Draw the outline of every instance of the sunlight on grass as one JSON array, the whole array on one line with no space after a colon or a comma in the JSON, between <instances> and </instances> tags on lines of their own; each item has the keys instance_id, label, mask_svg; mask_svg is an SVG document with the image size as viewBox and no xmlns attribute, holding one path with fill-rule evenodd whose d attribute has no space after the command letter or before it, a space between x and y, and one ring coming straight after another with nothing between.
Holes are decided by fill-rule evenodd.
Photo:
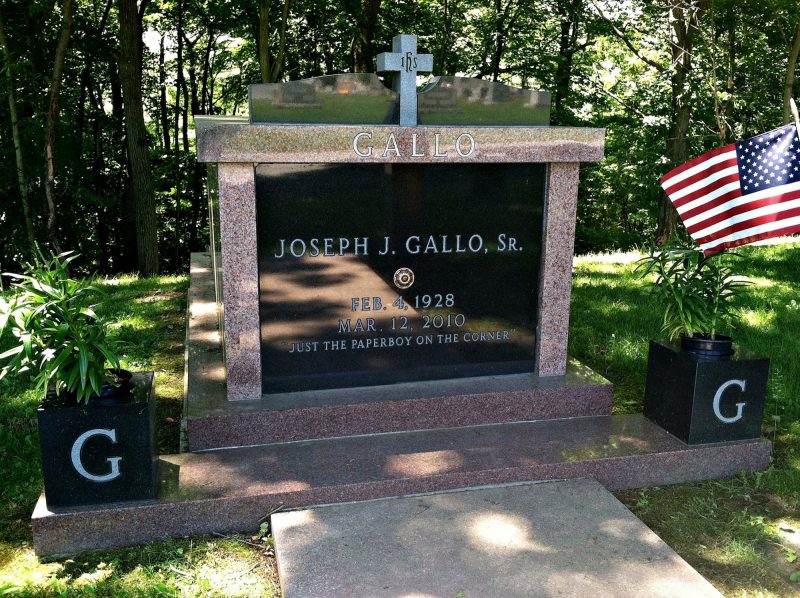
<instances>
[{"instance_id":1,"label":"sunlight on grass","mask_svg":"<svg viewBox=\"0 0 800 598\"><path fill-rule=\"evenodd\" d=\"M142 279L137 276L131 275L123 275L116 277L105 277L100 279L104 286L111 286L136 285L141 283L145 286L153 286L158 287L164 285L173 285L178 284L186 280L186 275L172 275L155 277L146 279Z\"/></svg>"},{"instance_id":2,"label":"sunlight on grass","mask_svg":"<svg viewBox=\"0 0 800 598\"><path fill-rule=\"evenodd\" d=\"M753 327L766 328L775 325L776 316L775 312L768 312L761 310L747 310L745 311L740 311L739 315L742 321L748 325Z\"/></svg>"},{"instance_id":3,"label":"sunlight on grass","mask_svg":"<svg viewBox=\"0 0 800 598\"><path fill-rule=\"evenodd\" d=\"M736 277L737 280L741 280L748 281L757 287L772 287L778 284L774 281L766 278L760 277Z\"/></svg>"},{"instance_id":4,"label":"sunlight on grass","mask_svg":"<svg viewBox=\"0 0 800 598\"><path fill-rule=\"evenodd\" d=\"M0 569L0 595L7 594L26 596L81 596L92 595L115 596L275 596L279 593L273 561L264 558L259 551L251 550L241 541L230 540L190 542L189 541L156 543L137 549L113 552L95 553L51 563L40 563L28 546L17 548L0 544L0 558L4 563Z\"/></svg>"},{"instance_id":5,"label":"sunlight on grass","mask_svg":"<svg viewBox=\"0 0 800 598\"><path fill-rule=\"evenodd\" d=\"M587 263L591 263L595 265L604 264L629 264L634 263L643 257L641 251L624 252L589 254L574 257L574 264L577 265Z\"/></svg>"},{"instance_id":6,"label":"sunlight on grass","mask_svg":"<svg viewBox=\"0 0 800 598\"><path fill-rule=\"evenodd\" d=\"M59 563L55 562L47 563L41 563L34 553L32 546L26 541L16 546L8 543L0 543L0 588L6 587L19 588L29 585L38 585L46 582L60 571L64 567Z\"/></svg>"},{"instance_id":7,"label":"sunlight on grass","mask_svg":"<svg viewBox=\"0 0 800 598\"><path fill-rule=\"evenodd\" d=\"M738 567L745 566L756 567L762 565L762 559L753 546L738 539L733 539L724 545L705 551L704 554L705 558L718 564L734 565Z\"/></svg>"}]
</instances>

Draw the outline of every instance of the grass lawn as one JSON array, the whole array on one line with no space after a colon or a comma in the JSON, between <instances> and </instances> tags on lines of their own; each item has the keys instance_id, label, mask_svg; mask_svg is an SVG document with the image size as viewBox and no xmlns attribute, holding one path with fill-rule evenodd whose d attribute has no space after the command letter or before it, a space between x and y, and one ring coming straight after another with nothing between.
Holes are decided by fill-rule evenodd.
<instances>
[{"instance_id":1,"label":"grass lawn","mask_svg":"<svg viewBox=\"0 0 800 598\"><path fill-rule=\"evenodd\" d=\"M800 594L800 584L789 580L800 567L800 383L800 303L795 290L800 279L800 243L743 249L742 272L755 282L737 307L744 319L736 333L738 342L772 359L764 433L775 442L774 464L767 471L726 480L622 492L617 496L727 596L788 596ZM199 538L154 543L144 547L95 553L43 564L33 556L29 517L41 487L35 419L36 397L20 385L0 386L0 459L4 464L4 483L0 488L0 595L55 596L166 596L177 595L278 596L271 546L264 530L254 530L249 535L224 538ZM660 316L624 255L578 259L574 276L570 353L615 383L614 410L620 413L641 411L648 339L659 337ZM155 369L159 401L159 443L162 453L178 450L187 277L166 277L142 280L125 277L105 283L111 299L106 310L116 323L113 334L128 344L128 368L140 370Z\"/></svg>"}]
</instances>

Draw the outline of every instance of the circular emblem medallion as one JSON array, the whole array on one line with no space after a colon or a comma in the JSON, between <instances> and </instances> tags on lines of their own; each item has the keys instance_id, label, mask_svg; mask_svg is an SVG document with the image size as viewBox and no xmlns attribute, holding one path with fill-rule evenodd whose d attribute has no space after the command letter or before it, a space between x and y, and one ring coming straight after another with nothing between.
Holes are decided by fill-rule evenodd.
<instances>
[{"instance_id":1,"label":"circular emblem medallion","mask_svg":"<svg viewBox=\"0 0 800 598\"><path fill-rule=\"evenodd\" d=\"M404 267L398 269L394 274L393 279L395 286L400 289L409 289L414 283L415 279L413 271L409 268Z\"/></svg>"}]
</instances>

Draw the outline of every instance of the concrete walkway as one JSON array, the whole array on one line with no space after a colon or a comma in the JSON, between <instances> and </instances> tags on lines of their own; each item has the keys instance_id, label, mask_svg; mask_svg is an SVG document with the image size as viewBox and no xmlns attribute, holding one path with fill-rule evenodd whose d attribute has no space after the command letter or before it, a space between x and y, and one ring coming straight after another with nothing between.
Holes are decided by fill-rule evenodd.
<instances>
[{"instance_id":1,"label":"concrete walkway","mask_svg":"<svg viewBox=\"0 0 800 598\"><path fill-rule=\"evenodd\" d=\"M589 597L718 597L722 595L598 483L590 478L557 482L529 483L335 505L278 513L271 517L280 577L285 598L382 597Z\"/></svg>"}]
</instances>

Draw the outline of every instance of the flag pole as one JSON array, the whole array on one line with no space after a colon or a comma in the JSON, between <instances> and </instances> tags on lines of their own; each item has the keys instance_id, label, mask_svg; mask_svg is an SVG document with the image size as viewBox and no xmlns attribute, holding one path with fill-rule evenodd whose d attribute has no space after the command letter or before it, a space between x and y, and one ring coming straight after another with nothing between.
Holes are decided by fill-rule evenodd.
<instances>
[{"instance_id":1,"label":"flag pole","mask_svg":"<svg viewBox=\"0 0 800 598\"><path fill-rule=\"evenodd\" d=\"M794 99L790 97L789 100L790 108L795 122L797 135L800 140L800 116L798 113L798 109Z\"/></svg>"}]
</instances>

